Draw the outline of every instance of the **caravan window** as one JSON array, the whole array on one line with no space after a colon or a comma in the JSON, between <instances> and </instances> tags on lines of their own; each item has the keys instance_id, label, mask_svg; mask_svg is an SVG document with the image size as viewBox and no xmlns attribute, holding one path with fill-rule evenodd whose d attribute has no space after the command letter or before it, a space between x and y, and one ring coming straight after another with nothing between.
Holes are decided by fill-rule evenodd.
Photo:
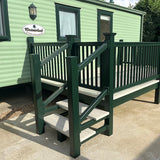
<instances>
[{"instance_id":1,"label":"caravan window","mask_svg":"<svg viewBox=\"0 0 160 160\"><path fill-rule=\"evenodd\" d=\"M78 8L71 7L57 4L56 7L56 14L57 18L56 16L57 22L57 39L60 40L66 40L65 36L68 35L75 35L76 37L76 39L80 39L80 9Z\"/></svg>"},{"instance_id":2,"label":"caravan window","mask_svg":"<svg viewBox=\"0 0 160 160\"><path fill-rule=\"evenodd\" d=\"M7 4L7 0L0 0L0 41L10 40L10 34L9 27L8 12Z\"/></svg>"}]
</instances>

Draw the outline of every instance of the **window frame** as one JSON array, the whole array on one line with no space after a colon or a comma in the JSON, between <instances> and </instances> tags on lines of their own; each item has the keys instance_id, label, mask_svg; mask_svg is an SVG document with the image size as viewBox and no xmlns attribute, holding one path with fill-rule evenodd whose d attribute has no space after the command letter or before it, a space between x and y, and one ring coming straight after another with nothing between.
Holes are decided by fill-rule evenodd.
<instances>
[{"instance_id":1,"label":"window frame","mask_svg":"<svg viewBox=\"0 0 160 160\"><path fill-rule=\"evenodd\" d=\"M110 33L114 32L113 31L113 12L111 12L103 10L98 9L97 12L98 12L97 15L97 21L98 25L97 23L98 27L97 26L98 29L97 34L98 32L97 37L98 42L101 42L101 39L100 30L101 32L100 28L101 30L100 19L101 15L105 15L110 17Z\"/></svg>"},{"instance_id":2,"label":"window frame","mask_svg":"<svg viewBox=\"0 0 160 160\"><path fill-rule=\"evenodd\" d=\"M60 4L57 4L56 2L56 17L57 33L57 41L66 41L66 37L61 37L60 34L60 24L59 15L59 11L64 11L74 13L76 14L76 36L75 40L78 41L80 41L81 37L80 28L80 8L72 7L73 6L68 6Z\"/></svg>"},{"instance_id":3,"label":"window frame","mask_svg":"<svg viewBox=\"0 0 160 160\"><path fill-rule=\"evenodd\" d=\"M11 40L10 35L9 23L8 10L7 0L1 0L0 1L2 1L2 8L3 6L2 12L3 20L2 18L3 23L2 21L3 25L4 29L5 27L5 35L4 36L0 36L0 41L10 41Z\"/></svg>"}]
</instances>

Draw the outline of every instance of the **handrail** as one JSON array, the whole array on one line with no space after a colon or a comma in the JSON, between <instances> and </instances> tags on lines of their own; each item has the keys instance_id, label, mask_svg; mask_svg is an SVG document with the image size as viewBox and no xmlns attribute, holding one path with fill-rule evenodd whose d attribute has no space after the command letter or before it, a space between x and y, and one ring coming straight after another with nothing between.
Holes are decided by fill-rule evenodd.
<instances>
[{"instance_id":1,"label":"handrail","mask_svg":"<svg viewBox=\"0 0 160 160\"><path fill-rule=\"evenodd\" d=\"M98 96L89 106L85 111L81 114L80 119L81 122L85 120L86 118L90 113L101 101L107 94L108 92L108 88L106 89L104 89Z\"/></svg>"},{"instance_id":2,"label":"handrail","mask_svg":"<svg viewBox=\"0 0 160 160\"><path fill-rule=\"evenodd\" d=\"M41 67L55 57L66 49L68 48L68 43L65 44L59 49L50 55L46 57L46 58L41 61Z\"/></svg>"},{"instance_id":3,"label":"handrail","mask_svg":"<svg viewBox=\"0 0 160 160\"><path fill-rule=\"evenodd\" d=\"M56 91L52 94L43 102L44 106L46 106L54 99L63 92L66 87L67 87L67 83L66 83L62 86Z\"/></svg>"},{"instance_id":4,"label":"handrail","mask_svg":"<svg viewBox=\"0 0 160 160\"><path fill-rule=\"evenodd\" d=\"M96 58L103 52L107 49L107 44L105 43L103 44L92 54L82 62L78 65L79 71L81 70Z\"/></svg>"},{"instance_id":5,"label":"handrail","mask_svg":"<svg viewBox=\"0 0 160 160\"><path fill-rule=\"evenodd\" d=\"M132 46L160 46L160 42L115 42L115 46L119 47Z\"/></svg>"}]
</instances>

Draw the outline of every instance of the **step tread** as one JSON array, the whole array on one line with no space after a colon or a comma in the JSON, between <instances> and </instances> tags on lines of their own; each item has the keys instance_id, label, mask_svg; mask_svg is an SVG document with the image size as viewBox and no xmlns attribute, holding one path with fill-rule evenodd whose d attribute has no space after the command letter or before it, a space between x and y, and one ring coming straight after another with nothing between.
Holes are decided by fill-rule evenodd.
<instances>
[{"instance_id":1,"label":"step tread","mask_svg":"<svg viewBox=\"0 0 160 160\"><path fill-rule=\"evenodd\" d=\"M89 118L96 120L96 121L101 119L101 118L105 117L109 115L109 112L105 111L95 108L96 109L92 109L94 110L88 115L88 119ZM68 99L64 100L57 102L56 103L58 106L66 110L68 110ZM88 105L83 103L79 102L79 113L81 114L87 109Z\"/></svg>"},{"instance_id":2,"label":"step tread","mask_svg":"<svg viewBox=\"0 0 160 160\"><path fill-rule=\"evenodd\" d=\"M68 118L65 117L55 113L56 114L52 114L48 116L44 117L44 121L50 126L60 132L68 137L69 137L69 122ZM88 128L84 130L80 133L80 142L82 142L87 139L96 134L96 131L93 130L89 128Z\"/></svg>"}]
</instances>

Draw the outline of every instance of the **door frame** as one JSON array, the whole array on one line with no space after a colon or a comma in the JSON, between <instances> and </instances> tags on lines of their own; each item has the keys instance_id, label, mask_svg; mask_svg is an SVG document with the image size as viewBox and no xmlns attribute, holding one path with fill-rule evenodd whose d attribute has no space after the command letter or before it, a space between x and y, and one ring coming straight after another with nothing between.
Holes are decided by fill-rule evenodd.
<instances>
[{"instance_id":1,"label":"door frame","mask_svg":"<svg viewBox=\"0 0 160 160\"><path fill-rule=\"evenodd\" d=\"M97 33L97 40L99 43L101 39L100 34L100 28L101 30L100 21L100 16L103 15L110 16L111 20L110 21L110 31L112 34L113 28L113 12L112 12L101 10L98 9L97 12L97 30L98 28Z\"/></svg>"}]
</instances>

